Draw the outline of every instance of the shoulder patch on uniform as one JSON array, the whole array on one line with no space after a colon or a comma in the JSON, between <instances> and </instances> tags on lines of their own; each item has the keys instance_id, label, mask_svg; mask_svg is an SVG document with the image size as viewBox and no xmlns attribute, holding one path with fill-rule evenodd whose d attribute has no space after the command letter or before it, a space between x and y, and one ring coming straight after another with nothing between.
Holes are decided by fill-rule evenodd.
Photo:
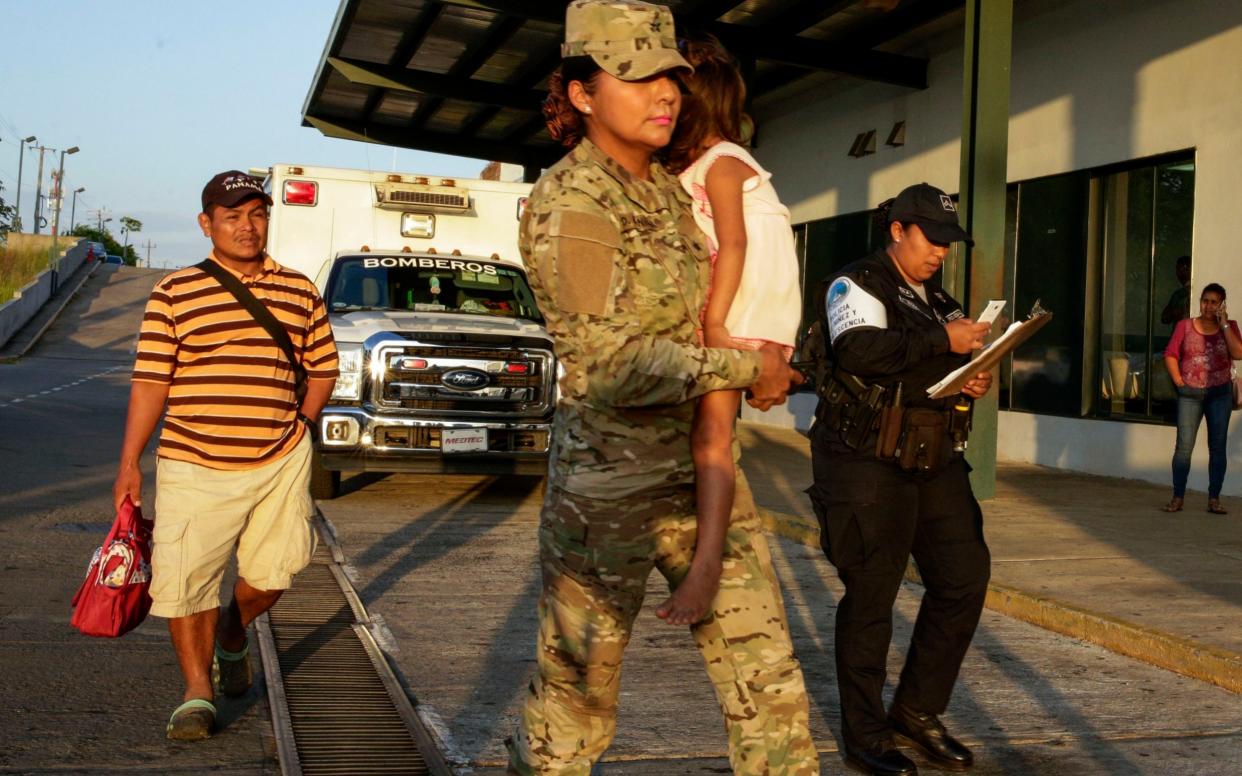
<instances>
[{"instance_id":1,"label":"shoulder patch on uniform","mask_svg":"<svg viewBox=\"0 0 1242 776\"><path fill-rule=\"evenodd\" d=\"M887 310L881 301L847 277L840 277L833 281L827 293L826 310L831 342L835 343L839 336L848 331L857 328L870 328L887 329Z\"/></svg>"},{"instance_id":2,"label":"shoulder patch on uniform","mask_svg":"<svg viewBox=\"0 0 1242 776\"><path fill-rule=\"evenodd\" d=\"M549 224L553 265L555 269L555 303L561 312L601 316L612 312L614 291L618 269L616 258L620 243L618 230L610 221L599 216L567 210L555 210L552 214Z\"/></svg>"},{"instance_id":3,"label":"shoulder patch on uniform","mask_svg":"<svg viewBox=\"0 0 1242 776\"><path fill-rule=\"evenodd\" d=\"M621 242L619 229L607 218L599 215L566 209L552 210L549 226L549 235L553 237L570 237L594 242L613 247L619 247Z\"/></svg>"}]
</instances>

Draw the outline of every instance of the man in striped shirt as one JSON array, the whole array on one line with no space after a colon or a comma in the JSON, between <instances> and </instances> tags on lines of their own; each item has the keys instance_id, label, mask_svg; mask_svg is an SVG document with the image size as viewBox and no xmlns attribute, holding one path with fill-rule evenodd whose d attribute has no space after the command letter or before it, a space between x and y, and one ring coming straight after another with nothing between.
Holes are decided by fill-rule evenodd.
<instances>
[{"instance_id":1,"label":"man in striped shirt","mask_svg":"<svg viewBox=\"0 0 1242 776\"><path fill-rule=\"evenodd\" d=\"M337 352L322 299L310 279L281 266L265 253L270 199L257 180L236 170L217 175L204 187L198 223L213 245L209 259L237 278L282 324L309 379L299 404L294 368L282 349L227 288L199 266L182 269L163 278L152 291L142 322L119 471L113 490L117 508L127 496L137 505L141 500L140 456L162 415L164 422L158 452L152 563L152 614L169 618L169 629L186 685L183 701L168 723L167 737L185 740L208 738L215 722L214 689L231 696L244 694L250 687L247 625L275 603L310 559L315 543L309 487L313 444L308 430L328 401L337 375ZM220 586L235 547L239 574L231 602L220 617Z\"/></svg>"}]
</instances>

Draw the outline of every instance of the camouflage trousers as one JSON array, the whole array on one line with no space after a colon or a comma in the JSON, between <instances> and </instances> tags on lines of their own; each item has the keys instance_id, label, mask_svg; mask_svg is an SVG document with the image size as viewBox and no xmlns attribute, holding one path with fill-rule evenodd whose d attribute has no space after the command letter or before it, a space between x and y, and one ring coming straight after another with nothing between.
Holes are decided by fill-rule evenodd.
<instances>
[{"instance_id":1,"label":"camouflage trousers","mask_svg":"<svg viewBox=\"0 0 1242 776\"><path fill-rule=\"evenodd\" d=\"M549 487L542 512L540 539L543 587L539 605L538 674L533 680L514 736L508 742L511 773L587 776L614 736L622 658L653 567L659 569L673 590L689 571L696 534L693 487L663 489L620 500L596 500ZM800 667L793 654L782 599L750 490L739 471L734 509L724 548L722 577L711 615L691 629L724 714L731 763L735 774L803 775L818 774L818 756L808 729L808 703Z\"/></svg>"}]
</instances>

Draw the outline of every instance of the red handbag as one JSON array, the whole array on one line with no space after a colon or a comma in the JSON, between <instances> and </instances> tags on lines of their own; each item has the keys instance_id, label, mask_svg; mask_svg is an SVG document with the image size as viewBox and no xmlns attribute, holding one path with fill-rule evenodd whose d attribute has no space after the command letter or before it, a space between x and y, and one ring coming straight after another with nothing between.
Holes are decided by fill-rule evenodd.
<instances>
[{"instance_id":1,"label":"red handbag","mask_svg":"<svg viewBox=\"0 0 1242 776\"><path fill-rule=\"evenodd\" d=\"M150 557L153 522L142 518L140 509L127 497L118 511L115 521L101 547L94 551L85 579L72 602L75 609L70 623L85 635L103 637L119 637L139 625L148 613L152 603L149 590L151 577Z\"/></svg>"}]
</instances>

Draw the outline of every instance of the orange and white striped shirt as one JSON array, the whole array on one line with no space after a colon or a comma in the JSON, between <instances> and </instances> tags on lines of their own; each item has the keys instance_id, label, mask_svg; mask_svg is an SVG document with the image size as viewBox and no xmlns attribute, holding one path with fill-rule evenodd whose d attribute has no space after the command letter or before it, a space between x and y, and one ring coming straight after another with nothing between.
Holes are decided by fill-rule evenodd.
<instances>
[{"instance_id":1,"label":"orange and white striped shirt","mask_svg":"<svg viewBox=\"0 0 1242 776\"><path fill-rule=\"evenodd\" d=\"M265 464L291 451L306 431L298 420L294 373L282 350L224 286L197 267L190 267L169 274L156 285L146 305L132 380L169 384L168 402L157 455L217 469L246 469ZM283 324L310 379L334 379L338 374L337 352L323 301L312 281L265 256L261 271L251 278L229 269Z\"/></svg>"}]
</instances>

